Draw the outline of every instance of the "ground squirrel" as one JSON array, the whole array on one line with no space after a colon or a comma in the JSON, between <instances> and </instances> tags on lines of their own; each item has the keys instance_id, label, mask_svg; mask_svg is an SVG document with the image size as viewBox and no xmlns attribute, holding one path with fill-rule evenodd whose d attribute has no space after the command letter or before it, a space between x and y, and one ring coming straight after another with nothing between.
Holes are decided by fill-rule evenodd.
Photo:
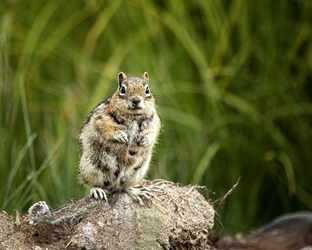
<instances>
[{"instance_id":1,"label":"ground squirrel","mask_svg":"<svg viewBox=\"0 0 312 250\"><path fill-rule=\"evenodd\" d=\"M82 181L91 188L90 193L95 199L102 199L107 201L106 193L122 190L127 192L133 199L142 205L142 197L149 198L153 196L149 190L142 187L137 186L143 179L148 169L151 158L152 150L158 136L161 125L160 120L155 108L155 100L148 86L149 80L147 71L141 77L128 77L122 72L118 74L118 89L110 98L102 102L91 112L82 125L79 138L80 150L80 176Z\"/></svg>"}]
</instances>

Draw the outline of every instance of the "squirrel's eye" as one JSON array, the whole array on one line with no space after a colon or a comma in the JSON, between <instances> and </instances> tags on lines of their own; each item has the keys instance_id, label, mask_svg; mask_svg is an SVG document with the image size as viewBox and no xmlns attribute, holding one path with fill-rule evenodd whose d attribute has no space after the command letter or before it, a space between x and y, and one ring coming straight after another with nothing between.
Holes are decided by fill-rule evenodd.
<instances>
[{"instance_id":1,"label":"squirrel's eye","mask_svg":"<svg viewBox=\"0 0 312 250\"><path fill-rule=\"evenodd\" d=\"M146 86L145 90L145 94L148 95L150 95L150 90L148 86Z\"/></svg>"},{"instance_id":2,"label":"squirrel's eye","mask_svg":"<svg viewBox=\"0 0 312 250\"><path fill-rule=\"evenodd\" d=\"M126 88L123 84L120 89L120 95L125 95L126 93Z\"/></svg>"}]
</instances>

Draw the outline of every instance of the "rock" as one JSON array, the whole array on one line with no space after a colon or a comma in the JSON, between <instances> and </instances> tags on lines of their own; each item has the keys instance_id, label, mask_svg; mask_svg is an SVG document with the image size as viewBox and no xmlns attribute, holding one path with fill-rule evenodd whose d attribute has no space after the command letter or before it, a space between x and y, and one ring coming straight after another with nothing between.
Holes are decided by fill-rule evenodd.
<instances>
[{"instance_id":1,"label":"rock","mask_svg":"<svg viewBox=\"0 0 312 250\"><path fill-rule=\"evenodd\" d=\"M212 240L217 248L219 250L255 250L253 249L262 250L270 249L289 250L297 249L300 250L306 250L311 249L312 241L312 212L308 211L301 211L293 213L287 214L278 217L272 221L264 225L257 230L255 230L247 234L238 236L234 239L227 237L215 238L218 240Z\"/></svg>"},{"instance_id":2,"label":"rock","mask_svg":"<svg viewBox=\"0 0 312 250\"><path fill-rule=\"evenodd\" d=\"M70 204L61 207L49 214L38 217L29 214L17 219L7 214L0 214L1 225L6 222L7 228L1 228L0 237L0 247L7 249L109 249L141 249L206 249L208 245L208 236L214 224L214 209L197 190L194 186L181 187L171 182L160 180L147 182L143 185L152 190L155 197L150 203L146 201L143 207L136 203L125 193L115 193L108 198L108 204L95 200L89 196ZM7 239L4 246L2 239Z\"/></svg>"},{"instance_id":3,"label":"rock","mask_svg":"<svg viewBox=\"0 0 312 250\"><path fill-rule=\"evenodd\" d=\"M268 223L264 225L258 229L259 232L263 232L270 231L276 229L289 228L300 231L304 235L308 233L312 227L312 212L310 211L299 211L297 212L285 214L281 216L278 217L271 222Z\"/></svg>"}]
</instances>

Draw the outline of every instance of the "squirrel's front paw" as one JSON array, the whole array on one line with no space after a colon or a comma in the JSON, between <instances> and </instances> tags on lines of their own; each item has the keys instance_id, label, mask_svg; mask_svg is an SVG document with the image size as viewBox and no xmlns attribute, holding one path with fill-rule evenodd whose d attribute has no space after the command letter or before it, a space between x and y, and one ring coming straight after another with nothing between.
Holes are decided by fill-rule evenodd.
<instances>
[{"instance_id":1,"label":"squirrel's front paw","mask_svg":"<svg viewBox=\"0 0 312 250\"><path fill-rule=\"evenodd\" d=\"M107 202L106 190L105 190L101 188L93 187L92 189L91 187L90 194L90 195L96 199L97 200L103 200Z\"/></svg>"},{"instance_id":2,"label":"squirrel's front paw","mask_svg":"<svg viewBox=\"0 0 312 250\"><path fill-rule=\"evenodd\" d=\"M122 131L119 132L119 133L114 136L114 139L119 142L124 143L128 142L128 137L126 133Z\"/></svg>"},{"instance_id":3,"label":"squirrel's front paw","mask_svg":"<svg viewBox=\"0 0 312 250\"><path fill-rule=\"evenodd\" d=\"M147 199L147 200L151 200L151 198L155 197L149 189L144 187L128 187L130 188L126 188L125 190L128 194L133 200L138 202L140 206L144 206L144 204L142 198L143 197Z\"/></svg>"},{"instance_id":4,"label":"squirrel's front paw","mask_svg":"<svg viewBox=\"0 0 312 250\"><path fill-rule=\"evenodd\" d=\"M140 140L138 141L138 145L146 147L152 144L152 138L150 136L146 135L147 136L142 136Z\"/></svg>"}]
</instances>

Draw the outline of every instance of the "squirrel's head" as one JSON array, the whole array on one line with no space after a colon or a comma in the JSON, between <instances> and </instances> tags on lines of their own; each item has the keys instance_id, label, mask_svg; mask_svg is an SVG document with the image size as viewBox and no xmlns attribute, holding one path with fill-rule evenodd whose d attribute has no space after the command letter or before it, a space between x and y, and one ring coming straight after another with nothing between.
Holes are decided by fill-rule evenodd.
<instances>
[{"instance_id":1,"label":"squirrel's head","mask_svg":"<svg viewBox=\"0 0 312 250\"><path fill-rule=\"evenodd\" d=\"M127 77L122 71L118 75L118 88L113 97L112 100L113 109L128 113L129 114L141 114L148 113L154 109L155 100L149 88L149 76L147 72L143 73L142 77Z\"/></svg>"}]
</instances>

